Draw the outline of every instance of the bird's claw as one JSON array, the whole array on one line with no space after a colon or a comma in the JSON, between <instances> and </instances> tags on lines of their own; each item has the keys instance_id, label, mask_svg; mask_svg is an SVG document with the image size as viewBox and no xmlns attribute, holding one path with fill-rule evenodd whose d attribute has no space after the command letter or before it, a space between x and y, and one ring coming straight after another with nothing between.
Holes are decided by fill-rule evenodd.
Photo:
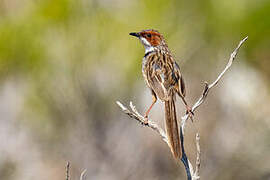
<instances>
[{"instance_id":1,"label":"bird's claw","mask_svg":"<svg viewBox=\"0 0 270 180\"><path fill-rule=\"evenodd\" d=\"M146 126L150 125L148 123L148 115L145 115L144 118L143 122L142 120L141 123L142 125Z\"/></svg>"}]
</instances>

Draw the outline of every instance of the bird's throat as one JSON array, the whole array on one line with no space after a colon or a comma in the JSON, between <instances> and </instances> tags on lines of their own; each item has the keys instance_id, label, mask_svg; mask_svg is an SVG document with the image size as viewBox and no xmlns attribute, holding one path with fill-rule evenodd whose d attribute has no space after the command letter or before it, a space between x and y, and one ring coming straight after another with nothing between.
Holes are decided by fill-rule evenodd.
<instances>
[{"instance_id":1,"label":"bird's throat","mask_svg":"<svg viewBox=\"0 0 270 180\"><path fill-rule=\"evenodd\" d=\"M152 46L145 46L145 54L149 53L154 51L154 47Z\"/></svg>"}]
</instances>

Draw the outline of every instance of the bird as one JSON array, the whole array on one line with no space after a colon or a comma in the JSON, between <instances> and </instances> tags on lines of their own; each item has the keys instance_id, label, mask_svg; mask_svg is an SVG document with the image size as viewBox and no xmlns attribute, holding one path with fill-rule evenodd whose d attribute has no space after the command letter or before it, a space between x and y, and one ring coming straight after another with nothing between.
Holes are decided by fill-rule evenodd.
<instances>
[{"instance_id":1,"label":"bird","mask_svg":"<svg viewBox=\"0 0 270 180\"><path fill-rule=\"evenodd\" d=\"M176 99L176 94L180 96L185 105L187 109L187 113L191 112L191 111L185 99L186 94L186 90L184 80L182 75L180 71L180 67L174 59L172 54L163 36L159 31L152 29L149 29L138 32L133 32L129 33L129 35L137 37L143 45L145 49L145 54L142 60L142 73L145 81L147 85L150 89L152 96L152 103L145 113L145 121L143 122L146 126L148 123L148 116L152 108L159 98L165 105L165 127L169 145L173 156L177 159L181 159L181 145L179 133L179 129L177 119L175 103Z\"/></svg>"}]
</instances>

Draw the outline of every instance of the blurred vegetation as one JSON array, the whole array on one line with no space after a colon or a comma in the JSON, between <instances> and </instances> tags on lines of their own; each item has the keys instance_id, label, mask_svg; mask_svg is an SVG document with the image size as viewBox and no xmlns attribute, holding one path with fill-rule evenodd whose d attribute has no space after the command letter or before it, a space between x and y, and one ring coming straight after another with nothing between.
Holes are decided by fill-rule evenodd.
<instances>
[{"instance_id":1,"label":"blurred vegetation","mask_svg":"<svg viewBox=\"0 0 270 180\"><path fill-rule=\"evenodd\" d=\"M192 84L199 83L214 76L210 71L219 72L217 65L221 65L242 37L249 36L249 40L241 50L242 60L238 64L243 63L253 70L259 73L259 77L264 80L267 95L269 99L270 65L270 1L266 0L255 1L251 0L226 1L220 0L191 1L167 0L141 0L135 1L113 0L1 0L0 5L0 90L4 92L11 82L13 91L7 91L16 94L23 99L19 108L10 107L7 111L11 114L16 114L14 126L27 132L36 149L43 155L39 158L46 161L36 173L50 171L44 169L56 169L48 179L63 177L65 160L72 159L78 169L75 173L79 173L81 168L96 169L89 172L95 179L155 179L174 179L181 175L176 165L170 165L171 161L162 157L152 164L159 164L147 174L144 170L134 177L132 170L128 169L126 175L116 176L117 172L122 173L121 167L132 161L123 160L126 164L121 164L114 155L110 153L112 147L116 146L113 141L110 129L115 126L125 128L132 125L128 131L138 127L133 124L119 119L121 113L113 103L117 100L134 100L141 103L141 109L146 107L141 96L144 85L141 76L141 59L143 55L143 47L137 40L128 36L129 32L152 28L157 29L164 34L170 47L182 66L185 77L194 82L187 82L192 87L201 88ZM24 169L18 170L15 159L0 162L0 179L29 179L36 179L38 176L15 175L10 172L15 171L23 174ZM227 168L226 175L223 179L232 179L236 173L230 166L230 161L221 162L204 158L202 167L218 162L219 168L215 174L204 172L208 179L222 179L222 166ZM117 164L119 169L108 170L104 164L102 171L98 171L99 166L83 161L84 155L88 161L100 158L105 162L109 161ZM248 164L254 168L252 173L243 174L236 179L252 179L266 177L269 170L256 169L256 165ZM78 141L85 145L79 150L71 149L75 146L73 141ZM264 134L265 141L269 142L270 132ZM2 115L2 122L8 123L8 116ZM160 169L167 173L154 176ZM163 156L157 149L155 157ZM111 176L102 177L103 170ZM211 135L210 133L203 141L207 142ZM53 161L61 161L50 167ZM140 141L141 136L131 140ZM269 151L269 145L262 142L265 146ZM123 157L128 158L131 154L127 154ZM95 146L96 150L88 150ZM117 149L125 151L125 147ZM6 146L0 144L0 149ZM238 167L243 171L248 169ZM127 166L131 168L140 168L139 167ZM6 101L2 101L4 108ZM92 156L86 155L90 151ZM225 112L221 109L219 113ZM236 162L241 163L242 159Z\"/></svg>"}]
</instances>

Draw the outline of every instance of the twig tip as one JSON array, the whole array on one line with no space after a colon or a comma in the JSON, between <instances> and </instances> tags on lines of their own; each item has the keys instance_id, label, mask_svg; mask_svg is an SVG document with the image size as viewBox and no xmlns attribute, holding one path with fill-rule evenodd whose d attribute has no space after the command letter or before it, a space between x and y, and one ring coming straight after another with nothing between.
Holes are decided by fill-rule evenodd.
<instances>
[{"instance_id":1,"label":"twig tip","mask_svg":"<svg viewBox=\"0 0 270 180\"><path fill-rule=\"evenodd\" d=\"M80 180L84 180L83 179L87 170L86 168L85 170L83 170L80 176Z\"/></svg>"},{"instance_id":2,"label":"twig tip","mask_svg":"<svg viewBox=\"0 0 270 180\"><path fill-rule=\"evenodd\" d=\"M119 101L116 101L116 103L121 109L125 111L126 110L128 109Z\"/></svg>"}]
</instances>

